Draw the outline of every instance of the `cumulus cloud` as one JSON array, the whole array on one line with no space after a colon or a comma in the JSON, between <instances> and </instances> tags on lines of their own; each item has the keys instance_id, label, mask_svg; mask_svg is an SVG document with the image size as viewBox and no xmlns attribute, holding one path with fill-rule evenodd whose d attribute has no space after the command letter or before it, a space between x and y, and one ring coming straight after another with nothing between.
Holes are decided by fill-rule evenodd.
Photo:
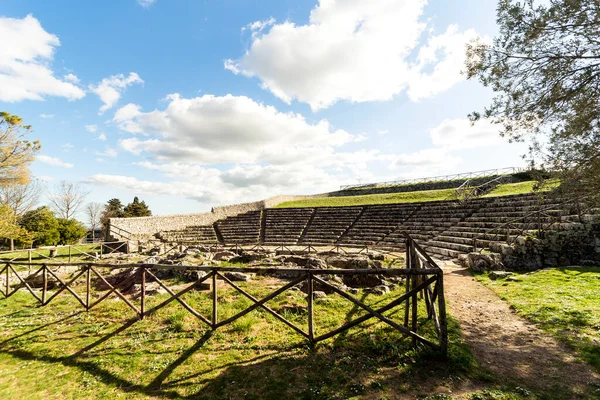
<instances>
[{"instance_id":1,"label":"cumulus cloud","mask_svg":"<svg viewBox=\"0 0 600 400\"><path fill-rule=\"evenodd\" d=\"M466 118L458 119L446 119L429 131L433 145L451 149L464 149L489 146L505 143L506 141L499 135L502 129L501 125L494 124L490 121L485 119L479 121L474 125Z\"/></svg>"},{"instance_id":2,"label":"cumulus cloud","mask_svg":"<svg viewBox=\"0 0 600 400\"><path fill-rule=\"evenodd\" d=\"M289 104L294 99L310 104L313 110L325 108L340 100L359 102L388 100L405 89L412 100L430 97L452 86L462 79L460 73L465 54L464 42L476 34L471 30L461 33L456 26L449 27L444 34L431 36L426 44L419 49L420 40L427 26L422 13L427 0L320 0L319 4L311 11L308 24L298 25L288 21L277 24L272 20L255 22L245 27L252 32L251 44L243 56L237 60L229 59L224 62L225 68L235 73L260 79L262 87ZM410 59L418 51L417 61ZM426 69L433 69L432 73L425 73Z\"/></svg>"},{"instance_id":3,"label":"cumulus cloud","mask_svg":"<svg viewBox=\"0 0 600 400\"><path fill-rule=\"evenodd\" d=\"M96 156L113 158L117 157L118 153L116 149L106 146L104 150L100 152L101 151L99 151L94 154L98 155Z\"/></svg>"},{"instance_id":4,"label":"cumulus cloud","mask_svg":"<svg viewBox=\"0 0 600 400\"><path fill-rule=\"evenodd\" d=\"M224 172L216 168L184 163L172 163L160 164L144 161L136 164L142 167L162 173L171 179L164 181L156 181L142 180L129 176L99 174L89 177L86 182L91 184L111 186L119 186L126 189L152 195L173 195L190 198L208 205L218 205L257 200L284 193L291 193L314 192L335 190L341 177L335 174L330 174L319 168L308 166L302 168L291 166L282 166L236 165Z\"/></svg>"},{"instance_id":5,"label":"cumulus cloud","mask_svg":"<svg viewBox=\"0 0 600 400\"><path fill-rule=\"evenodd\" d=\"M90 85L89 90L97 95L104 104L99 108L99 115L101 115L116 104L120 98L123 91L129 86L136 84L140 84L144 83L137 73L131 72L127 77L123 74L113 75L107 78L105 78L99 83L95 85Z\"/></svg>"},{"instance_id":6,"label":"cumulus cloud","mask_svg":"<svg viewBox=\"0 0 600 400\"><path fill-rule=\"evenodd\" d=\"M148 8L154 4L155 2L156 4L156 0L137 0L138 4L144 8Z\"/></svg>"},{"instance_id":7,"label":"cumulus cloud","mask_svg":"<svg viewBox=\"0 0 600 400\"><path fill-rule=\"evenodd\" d=\"M336 129L326 120L311 122L298 113L285 113L244 96L219 96L207 95L187 99L176 94L168 96L169 102L164 109L146 112L137 104L128 104L116 111L113 121L120 129L132 135L119 141L120 148L145 159L134 164L153 173L157 180L142 180L132 176L117 176L100 174L89 177L89 182L100 185L113 185L150 194L168 194L188 197L212 205L254 200L284 193L310 193L335 190L341 182L351 181L356 176L369 176L368 165L384 157L379 151L372 149L349 151L344 146L363 140L363 136Z\"/></svg>"},{"instance_id":8,"label":"cumulus cloud","mask_svg":"<svg viewBox=\"0 0 600 400\"><path fill-rule=\"evenodd\" d=\"M9 102L16 102L24 100L42 100L48 96L64 97L71 101L85 97L85 92L74 84L72 80L66 78L60 79L55 76L50 66L56 47L60 46L60 41L58 37L45 31L38 20L29 15L22 19L0 17L0 37L5 39L0 47L0 101Z\"/></svg>"},{"instance_id":9,"label":"cumulus cloud","mask_svg":"<svg viewBox=\"0 0 600 400\"><path fill-rule=\"evenodd\" d=\"M101 134L97 136L97 139L102 141L106 141L107 139L107 138L106 134L102 133Z\"/></svg>"},{"instance_id":10,"label":"cumulus cloud","mask_svg":"<svg viewBox=\"0 0 600 400\"><path fill-rule=\"evenodd\" d=\"M39 155L35 158L39 161L50 165L55 166L66 168L72 168L74 165L70 163L65 162L59 158L45 155Z\"/></svg>"},{"instance_id":11,"label":"cumulus cloud","mask_svg":"<svg viewBox=\"0 0 600 400\"><path fill-rule=\"evenodd\" d=\"M169 103L165 110L142 112L139 105L128 104L117 111L113 120L122 130L135 134L144 134L144 138L132 137L120 141L120 147L134 154L148 154L160 162L183 161L203 164L222 163L255 163L262 162L275 164L308 163L332 158L336 147L364 139L359 135L354 135L342 130L334 129L325 119L311 124L301 114L280 112L273 107L256 102L247 97L228 95L222 97L210 95L188 99L175 94L169 96Z\"/></svg>"},{"instance_id":12,"label":"cumulus cloud","mask_svg":"<svg viewBox=\"0 0 600 400\"><path fill-rule=\"evenodd\" d=\"M98 129L97 125L85 125L85 129L89 132L94 133L96 133Z\"/></svg>"}]
</instances>

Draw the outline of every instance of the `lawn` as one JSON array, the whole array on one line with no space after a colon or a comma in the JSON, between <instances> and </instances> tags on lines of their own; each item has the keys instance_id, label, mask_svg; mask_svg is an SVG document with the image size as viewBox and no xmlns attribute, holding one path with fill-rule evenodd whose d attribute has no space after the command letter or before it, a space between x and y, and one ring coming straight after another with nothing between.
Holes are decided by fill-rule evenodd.
<instances>
[{"instance_id":1,"label":"lawn","mask_svg":"<svg viewBox=\"0 0 600 400\"><path fill-rule=\"evenodd\" d=\"M456 199L456 189L441 189L439 190L432 190L408 192L347 196L343 196L316 198L283 202L274 208L314 207L330 207L353 206L380 204L408 203L434 201L449 200ZM493 190L485 196L487 197L529 193L532 192L535 181L528 181L514 184L505 184L499 185ZM555 186L549 185L543 190L549 190Z\"/></svg>"},{"instance_id":2,"label":"lawn","mask_svg":"<svg viewBox=\"0 0 600 400\"><path fill-rule=\"evenodd\" d=\"M600 268L588 267L571 267L543 270L525 274L515 274L513 280L491 280L487 274L476 274L477 279L493 289L502 299L506 301L519 313L572 348L586 361L600 371Z\"/></svg>"},{"instance_id":3,"label":"lawn","mask_svg":"<svg viewBox=\"0 0 600 400\"><path fill-rule=\"evenodd\" d=\"M256 310L233 323L213 332L179 305L171 304L141 321L129 319L135 315L122 301L108 300L86 313L70 294L59 295L48 307L37 307L29 293L21 291L7 299L0 300L0 398L56 399L101 398L173 398L188 397L212 399L228 398L265 399L298 398L302 399L393 398L405 393L425 399L434 387L447 392L466 382L468 387L477 387L473 399L537 399L522 389L500 390L491 376L481 369L460 338L459 326L450 318L450 343L449 358L446 362L426 347L412 348L409 340L393 329L371 320L343 334L312 347L302 338L265 312ZM350 303L335 294L315 303L315 323L321 333L363 314ZM300 326L306 326L305 297L301 291L287 291L269 302L269 306ZM219 320L223 319L248 306L251 302L219 282ZM283 284L267 277L239 285L256 297L263 296ZM205 315L210 315L210 291L193 291L185 295L184 300ZM361 292L355 296L372 306L383 305L404 291L399 287L389 295L377 296ZM148 309L166 298L166 293L148 297ZM421 319L423 335L433 335L432 324ZM401 309L394 309L385 315L401 320ZM446 394L430 399L451 399ZM487 390L481 393L481 385L486 385ZM170 285L182 284L171 280Z\"/></svg>"},{"instance_id":4,"label":"lawn","mask_svg":"<svg viewBox=\"0 0 600 400\"><path fill-rule=\"evenodd\" d=\"M88 256L83 253L93 254L101 252L101 243L94 243L92 244L84 244L68 246L56 246L56 252L53 258L54 261L69 261L70 257L72 262L79 261ZM0 259L19 261L28 261L29 257L29 250L17 250L12 252L8 251L0 252ZM33 262L48 260L51 252L51 248L39 248L31 251L31 258Z\"/></svg>"}]
</instances>

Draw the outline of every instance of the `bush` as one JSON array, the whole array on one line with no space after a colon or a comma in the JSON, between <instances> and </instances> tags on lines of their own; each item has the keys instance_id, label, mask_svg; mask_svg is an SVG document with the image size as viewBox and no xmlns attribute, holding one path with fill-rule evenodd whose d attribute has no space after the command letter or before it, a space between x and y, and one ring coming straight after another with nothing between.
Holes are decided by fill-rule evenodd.
<instances>
[{"instance_id":1,"label":"bush","mask_svg":"<svg viewBox=\"0 0 600 400\"><path fill-rule=\"evenodd\" d=\"M58 229L60 236L59 244L75 244L79 242L82 238L86 236L87 230L85 226L80 222L73 218L69 219L61 218L58 221Z\"/></svg>"}]
</instances>

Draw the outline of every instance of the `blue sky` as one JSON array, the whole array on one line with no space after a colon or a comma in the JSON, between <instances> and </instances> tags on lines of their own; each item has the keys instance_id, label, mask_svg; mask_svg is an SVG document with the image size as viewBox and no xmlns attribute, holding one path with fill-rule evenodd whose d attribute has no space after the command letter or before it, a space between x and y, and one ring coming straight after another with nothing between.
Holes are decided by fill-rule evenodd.
<instances>
[{"instance_id":1,"label":"blue sky","mask_svg":"<svg viewBox=\"0 0 600 400\"><path fill-rule=\"evenodd\" d=\"M466 115L490 102L491 92L461 75L465 43L473 39L488 40L496 34L495 1L353 0L199 1L127 0L96 2L1 0L0 5L0 36L4 36L0 59L0 109L16 114L33 126L44 147L31 169L50 188L62 180L83 183L89 192L88 201L104 202L115 196L127 203L136 195L147 201L155 214L202 212L213 206L255 200L278 194L304 194L334 190L343 184L390 180L522 165L523 144L509 144L497 135L498 128L485 121L471 128Z\"/></svg>"}]
</instances>

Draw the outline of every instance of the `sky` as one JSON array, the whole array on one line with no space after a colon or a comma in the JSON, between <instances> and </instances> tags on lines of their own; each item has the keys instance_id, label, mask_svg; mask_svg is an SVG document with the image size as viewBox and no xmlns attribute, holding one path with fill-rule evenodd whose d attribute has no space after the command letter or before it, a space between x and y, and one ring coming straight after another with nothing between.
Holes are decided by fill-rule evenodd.
<instances>
[{"instance_id":1,"label":"sky","mask_svg":"<svg viewBox=\"0 0 600 400\"><path fill-rule=\"evenodd\" d=\"M21 116L34 130L29 139L39 139L43 146L30 170L51 190L60 181L80 183L88 193L87 201L104 203L115 196L125 204L138 195L156 215L204 212L215 206L258 200L280 194L311 194L337 190L341 185L397 180L524 165L525 144L509 143L498 135L499 127L484 120L472 127L466 116L490 103L493 93L476 81L467 81L463 73L466 43L474 39L489 41L496 35L495 0L443 0L115 0L99 2L0 0L0 110Z\"/></svg>"}]
</instances>

